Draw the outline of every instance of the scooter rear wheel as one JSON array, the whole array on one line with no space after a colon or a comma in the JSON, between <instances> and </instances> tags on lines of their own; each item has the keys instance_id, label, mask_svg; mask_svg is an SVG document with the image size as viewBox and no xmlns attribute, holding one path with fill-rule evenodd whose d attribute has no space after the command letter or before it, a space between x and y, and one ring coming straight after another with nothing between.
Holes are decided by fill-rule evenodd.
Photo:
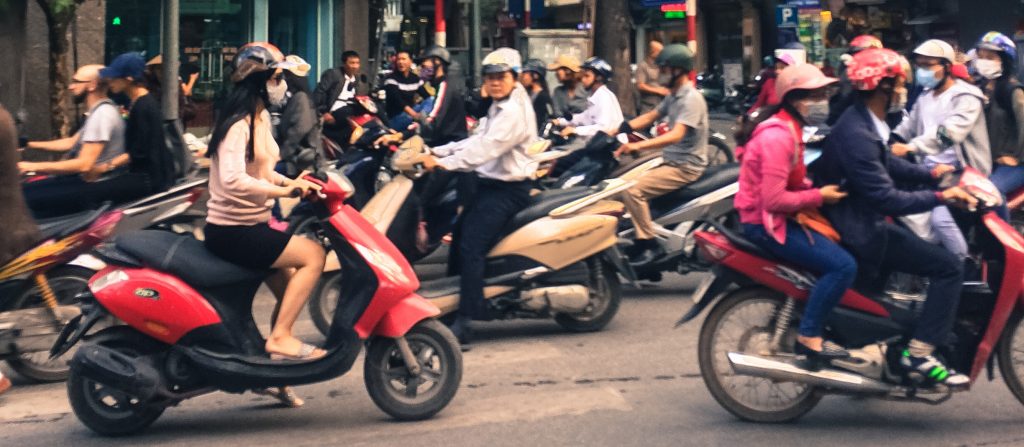
<instances>
[{"instance_id":1,"label":"scooter rear wheel","mask_svg":"<svg viewBox=\"0 0 1024 447\"><path fill-rule=\"evenodd\" d=\"M460 385L462 374L462 356L458 342L449 329L434 318L417 323L405 336L421 370L420 374L414 375L410 373L395 339L379 337L371 339L368 346L364 366L364 381L371 398L380 409L396 419L409 421L428 419L447 406L454 397Z\"/></svg>"},{"instance_id":2,"label":"scooter rear wheel","mask_svg":"<svg viewBox=\"0 0 1024 447\"><path fill-rule=\"evenodd\" d=\"M136 433L150 426L164 411L166 407L141 402L135 397L96 382L81 375L73 366L68 379L67 387L70 404L75 415L86 427L101 435L108 436L122 436ZM97 334L98 344L117 350L124 354L135 357L151 354L165 348L161 344L144 336L125 326L118 326L106 329Z\"/></svg>"},{"instance_id":3,"label":"scooter rear wheel","mask_svg":"<svg viewBox=\"0 0 1024 447\"><path fill-rule=\"evenodd\" d=\"M67 379L69 372L68 362L74 354L73 350L55 359L50 359L47 351L24 352L7 360L10 367L20 375L37 382L59 382ZM75 304L74 299L79 293L87 289L89 280L96 272L92 270L81 266L64 265L53 269L46 273L47 281L57 297L59 305L70 305ZM26 309L40 307L44 304L38 287L33 286L26 289L24 293L17 299L15 309ZM52 341L56 340L58 332L53 332ZM61 315L66 320L72 316Z\"/></svg>"},{"instance_id":4,"label":"scooter rear wheel","mask_svg":"<svg viewBox=\"0 0 1024 447\"><path fill-rule=\"evenodd\" d=\"M555 314L555 321L564 328L576 332L593 332L603 329L616 315L622 301L621 286L616 270L608 263L598 260L593 260L590 264L592 268L590 290L591 295L590 304L586 312L578 314Z\"/></svg>"},{"instance_id":5,"label":"scooter rear wheel","mask_svg":"<svg viewBox=\"0 0 1024 447\"><path fill-rule=\"evenodd\" d=\"M746 421L775 423L793 421L810 411L820 400L822 396L814 387L794 382L777 382L769 379L735 374L727 358L728 352L743 352L756 354L769 349L778 313L783 304L783 298L776 292L760 287L735 290L721 300L709 314L701 329L698 345L698 355L701 373L706 386L716 401L732 414ZM783 343L784 349L791 345L791 337L785 336ZM797 324L795 318L790 327L791 336Z\"/></svg>"}]
</instances>

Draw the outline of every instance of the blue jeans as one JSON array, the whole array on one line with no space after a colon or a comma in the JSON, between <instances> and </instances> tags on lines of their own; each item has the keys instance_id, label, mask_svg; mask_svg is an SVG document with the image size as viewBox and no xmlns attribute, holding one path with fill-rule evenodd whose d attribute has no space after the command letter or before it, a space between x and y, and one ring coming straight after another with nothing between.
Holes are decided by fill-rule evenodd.
<instances>
[{"instance_id":1,"label":"blue jeans","mask_svg":"<svg viewBox=\"0 0 1024 447\"><path fill-rule=\"evenodd\" d=\"M1011 166L1000 165L996 164L990 178L1004 196L1006 196L1024 187L1024 165Z\"/></svg>"},{"instance_id":2,"label":"blue jeans","mask_svg":"<svg viewBox=\"0 0 1024 447\"><path fill-rule=\"evenodd\" d=\"M1012 166L1008 166L996 164L990 177L990 179L996 186L1006 199L1011 194L1024 187L1024 165ZM1009 212L1004 204L997 213L1005 220L1009 222Z\"/></svg>"},{"instance_id":3,"label":"blue jeans","mask_svg":"<svg viewBox=\"0 0 1024 447\"><path fill-rule=\"evenodd\" d=\"M810 230L806 231L801 226L791 221L786 224L786 235L785 244L780 244L768 234L763 225L757 224L743 224L744 234L751 241L781 259L818 274L818 279L810 293L800 324L799 334L806 337L822 337L825 319L854 281L857 273L857 264L853 257L845 250L835 243L816 232Z\"/></svg>"}]
</instances>

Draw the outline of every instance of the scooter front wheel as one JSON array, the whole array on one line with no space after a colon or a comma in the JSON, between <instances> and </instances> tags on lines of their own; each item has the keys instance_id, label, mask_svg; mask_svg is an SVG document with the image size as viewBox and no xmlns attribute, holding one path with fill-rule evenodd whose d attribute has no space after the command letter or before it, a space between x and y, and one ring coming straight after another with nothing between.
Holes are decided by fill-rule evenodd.
<instances>
[{"instance_id":1,"label":"scooter front wheel","mask_svg":"<svg viewBox=\"0 0 1024 447\"><path fill-rule=\"evenodd\" d=\"M370 397L381 410L398 420L422 420L433 416L447 406L454 397L460 384L462 375L462 356L457 340L448 328L435 319L426 319L414 326L404 337L418 364L419 374L413 374L404 359L397 339L378 337L369 340L364 366L364 380Z\"/></svg>"},{"instance_id":2,"label":"scooter front wheel","mask_svg":"<svg viewBox=\"0 0 1024 447\"><path fill-rule=\"evenodd\" d=\"M166 407L141 401L136 397L85 377L76 368L72 366L67 383L67 387L70 404L75 415L86 427L101 435L108 436L122 436L136 433L150 426L164 411ZM133 357L139 357L153 354L163 348L156 342L124 326L107 328L96 335L101 338L100 345L115 349L121 353Z\"/></svg>"}]
</instances>

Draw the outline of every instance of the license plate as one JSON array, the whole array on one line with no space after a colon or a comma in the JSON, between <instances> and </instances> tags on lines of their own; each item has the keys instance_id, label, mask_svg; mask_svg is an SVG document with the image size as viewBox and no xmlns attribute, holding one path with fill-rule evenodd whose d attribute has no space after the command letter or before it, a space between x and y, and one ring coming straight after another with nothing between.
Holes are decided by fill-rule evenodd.
<instances>
[{"instance_id":1,"label":"license plate","mask_svg":"<svg viewBox=\"0 0 1024 447\"><path fill-rule=\"evenodd\" d=\"M715 274L707 274L696 289L692 295L692 299L694 303L698 303L711 286L716 278Z\"/></svg>"}]
</instances>

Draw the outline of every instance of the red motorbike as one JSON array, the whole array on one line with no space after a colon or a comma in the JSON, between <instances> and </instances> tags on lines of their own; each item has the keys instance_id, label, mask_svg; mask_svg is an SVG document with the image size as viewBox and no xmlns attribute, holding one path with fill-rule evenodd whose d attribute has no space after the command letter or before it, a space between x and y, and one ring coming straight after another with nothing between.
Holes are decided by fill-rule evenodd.
<instances>
[{"instance_id":1,"label":"red motorbike","mask_svg":"<svg viewBox=\"0 0 1024 447\"><path fill-rule=\"evenodd\" d=\"M849 290L826 322L826 337L851 348L852 358L836 361L818 371L804 369L792 352L802 304L813 286L816 277L799 268L784 263L727 228L718 228L718 232L699 232L696 237L702 256L715 264L714 273L694 292L696 303L678 324L692 320L710 305L714 304L701 329L698 348L701 374L712 396L727 410L741 419L760 422L781 422L797 419L815 406L825 394L839 394L936 404L949 400L955 390L945 386L909 378L897 363L923 306L924 293L900 293L877 291L858 285ZM1024 275L1024 238L992 211L1001 204L1001 196L993 184L979 172L969 169L960 176L959 185L980 200L979 209L966 214L963 229L971 242L972 254L980 257L983 268L983 282L965 282L950 343L936 351L954 369L969 373L972 383L986 368L991 381L996 357L1001 375L1016 398L1024 404L1024 360L1016 353L1024 348L1024 311L1021 279Z\"/></svg>"},{"instance_id":2,"label":"red motorbike","mask_svg":"<svg viewBox=\"0 0 1024 447\"><path fill-rule=\"evenodd\" d=\"M328 381L349 371L365 345L364 381L372 400L385 412L399 420L420 420L438 413L454 398L462 376L462 359L459 345L449 329L435 319L440 310L413 292L420 286L415 273L398 250L354 209L343 202L354 192L350 182L336 170L305 177L323 187L321 192L310 198L346 274L341 285L341 297L325 343L326 357L311 361L271 360L264 350L265 341L252 318L253 297L269 272L246 269L215 257L196 239L163 231L141 231L118 236L114 243L97 250L109 266L91 278L88 291L80 295L82 314L66 326L50 352L57 356L84 340L72 360L67 393L74 413L83 424L102 435L123 435L140 431L155 421L166 408L192 397L218 390L240 394L247 390ZM93 325L109 313L125 323L85 336Z\"/></svg>"}]
</instances>

